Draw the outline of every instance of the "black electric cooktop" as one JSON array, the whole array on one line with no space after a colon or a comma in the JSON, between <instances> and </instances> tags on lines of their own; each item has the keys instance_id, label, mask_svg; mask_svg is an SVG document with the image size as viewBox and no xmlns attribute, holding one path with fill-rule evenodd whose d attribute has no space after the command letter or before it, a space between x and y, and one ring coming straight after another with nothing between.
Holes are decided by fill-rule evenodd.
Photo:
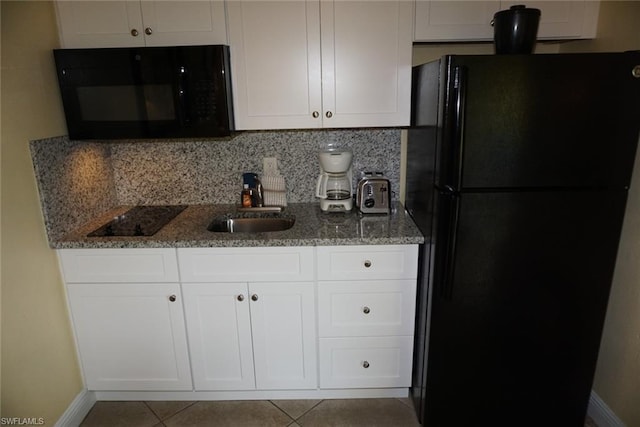
<instances>
[{"instance_id":1,"label":"black electric cooktop","mask_svg":"<svg viewBox=\"0 0 640 427\"><path fill-rule=\"evenodd\" d=\"M86 236L90 237L123 236L152 236L187 207L186 205L154 205L152 206L137 206L116 217L112 220L93 231Z\"/></svg>"}]
</instances>

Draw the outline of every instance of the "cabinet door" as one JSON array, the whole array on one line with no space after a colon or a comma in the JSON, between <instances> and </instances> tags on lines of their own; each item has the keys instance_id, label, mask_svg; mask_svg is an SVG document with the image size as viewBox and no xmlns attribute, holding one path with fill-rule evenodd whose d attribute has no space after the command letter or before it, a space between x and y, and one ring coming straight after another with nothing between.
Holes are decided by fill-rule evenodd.
<instances>
[{"instance_id":1,"label":"cabinet door","mask_svg":"<svg viewBox=\"0 0 640 427\"><path fill-rule=\"evenodd\" d=\"M226 29L225 8L223 0L204 1L142 1L141 5L143 20L146 45L150 46L227 44Z\"/></svg>"},{"instance_id":2,"label":"cabinet door","mask_svg":"<svg viewBox=\"0 0 640 427\"><path fill-rule=\"evenodd\" d=\"M87 388L91 390L192 390L192 385L179 284L146 284L120 283L116 284L68 284L69 301Z\"/></svg>"},{"instance_id":3,"label":"cabinet door","mask_svg":"<svg viewBox=\"0 0 640 427\"><path fill-rule=\"evenodd\" d=\"M112 47L125 46L144 46L145 42L140 5L139 1L57 1L56 3L61 41L64 48Z\"/></svg>"},{"instance_id":4,"label":"cabinet door","mask_svg":"<svg viewBox=\"0 0 640 427\"><path fill-rule=\"evenodd\" d=\"M231 54L235 125L237 130L256 129L316 128L322 125L320 45L320 28L319 1L232 1L227 4L230 48Z\"/></svg>"},{"instance_id":5,"label":"cabinet door","mask_svg":"<svg viewBox=\"0 0 640 427\"><path fill-rule=\"evenodd\" d=\"M183 291L186 314L187 327L195 390L249 390L255 388L249 307L246 283L216 283L214 284L183 284Z\"/></svg>"},{"instance_id":6,"label":"cabinet door","mask_svg":"<svg viewBox=\"0 0 640 427\"><path fill-rule=\"evenodd\" d=\"M413 6L411 2L398 0L394 1L321 1L321 11L323 118L323 127L405 126L409 124L411 83Z\"/></svg>"},{"instance_id":7,"label":"cabinet door","mask_svg":"<svg viewBox=\"0 0 640 427\"><path fill-rule=\"evenodd\" d=\"M284 283L249 283L251 299L251 318L253 337L256 383L257 389L315 389L317 385L316 360L316 339L314 297L314 286L312 282Z\"/></svg>"},{"instance_id":8,"label":"cabinet door","mask_svg":"<svg viewBox=\"0 0 640 427\"><path fill-rule=\"evenodd\" d=\"M538 32L538 39L554 39L595 37L595 31L590 35L588 22L593 12L593 6L598 2L592 1L530 1L525 3L527 7L541 9L541 15ZM513 5L522 4L521 2L513 1L501 2L501 9L507 9Z\"/></svg>"},{"instance_id":9,"label":"cabinet door","mask_svg":"<svg viewBox=\"0 0 640 427\"><path fill-rule=\"evenodd\" d=\"M414 41L454 41L477 40L493 40L493 28L491 24L494 15L500 8L500 1L428 1L418 0L415 7L415 24Z\"/></svg>"},{"instance_id":10,"label":"cabinet door","mask_svg":"<svg viewBox=\"0 0 640 427\"><path fill-rule=\"evenodd\" d=\"M516 1L424 1L420 0L416 2L414 41L418 42L443 41L464 41L493 40L493 28L490 23L495 13L501 10L506 10L514 5L523 3ZM586 38L593 38L596 36L599 1L577 1L534 1L526 2L527 7L541 9L541 16L538 33L538 39L547 40Z\"/></svg>"}]
</instances>

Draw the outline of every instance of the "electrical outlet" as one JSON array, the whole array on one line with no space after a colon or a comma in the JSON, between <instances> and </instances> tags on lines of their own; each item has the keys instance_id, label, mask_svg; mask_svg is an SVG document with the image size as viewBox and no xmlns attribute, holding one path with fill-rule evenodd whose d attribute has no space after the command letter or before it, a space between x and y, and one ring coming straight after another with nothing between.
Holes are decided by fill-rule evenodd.
<instances>
[{"instance_id":1,"label":"electrical outlet","mask_svg":"<svg viewBox=\"0 0 640 427\"><path fill-rule=\"evenodd\" d=\"M273 157L266 157L264 158L263 159L263 174L266 175L276 175L278 170L277 163L277 158Z\"/></svg>"}]
</instances>

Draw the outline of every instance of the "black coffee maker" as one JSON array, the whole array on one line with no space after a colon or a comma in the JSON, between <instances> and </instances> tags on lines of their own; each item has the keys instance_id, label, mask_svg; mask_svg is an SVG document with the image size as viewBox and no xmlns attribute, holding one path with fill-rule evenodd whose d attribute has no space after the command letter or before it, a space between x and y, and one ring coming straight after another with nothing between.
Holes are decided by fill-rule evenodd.
<instances>
[{"instance_id":1,"label":"black coffee maker","mask_svg":"<svg viewBox=\"0 0 640 427\"><path fill-rule=\"evenodd\" d=\"M532 54L535 47L541 11L534 8L528 8L524 5L513 5L510 9L500 11L494 14L492 24L494 28L494 37L495 49L497 54Z\"/></svg>"}]
</instances>

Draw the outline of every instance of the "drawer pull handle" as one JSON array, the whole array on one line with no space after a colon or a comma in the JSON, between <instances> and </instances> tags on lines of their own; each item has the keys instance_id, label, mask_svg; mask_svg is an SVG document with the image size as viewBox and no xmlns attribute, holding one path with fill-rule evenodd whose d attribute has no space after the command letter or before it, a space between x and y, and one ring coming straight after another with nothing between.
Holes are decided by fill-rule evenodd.
<instances>
[{"instance_id":1,"label":"drawer pull handle","mask_svg":"<svg viewBox=\"0 0 640 427\"><path fill-rule=\"evenodd\" d=\"M239 294L237 297L237 300L241 302L244 301L244 296L243 294Z\"/></svg>"},{"instance_id":2,"label":"drawer pull handle","mask_svg":"<svg viewBox=\"0 0 640 427\"><path fill-rule=\"evenodd\" d=\"M369 307L365 306L363 309L364 314L369 314L371 310L370 309Z\"/></svg>"},{"instance_id":3,"label":"drawer pull handle","mask_svg":"<svg viewBox=\"0 0 640 427\"><path fill-rule=\"evenodd\" d=\"M256 301L258 300L258 296L257 294L253 294L251 297L252 301Z\"/></svg>"},{"instance_id":4,"label":"drawer pull handle","mask_svg":"<svg viewBox=\"0 0 640 427\"><path fill-rule=\"evenodd\" d=\"M171 302L175 302L177 298L176 295L170 295L169 297L169 301Z\"/></svg>"},{"instance_id":5,"label":"drawer pull handle","mask_svg":"<svg viewBox=\"0 0 640 427\"><path fill-rule=\"evenodd\" d=\"M367 367L368 369L370 365L368 361L364 361L362 365L366 370Z\"/></svg>"},{"instance_id":6,"label":"drawer pull handle","mask_svg":"<svg viewBox=\"0 0 640 427\"><path fill-rule=\"evenodd\" d=\"M372 264L373 263L369 260L365 260L364 263L364 265L366 268L370 268Z\"/></svg>"}]
</instances>

